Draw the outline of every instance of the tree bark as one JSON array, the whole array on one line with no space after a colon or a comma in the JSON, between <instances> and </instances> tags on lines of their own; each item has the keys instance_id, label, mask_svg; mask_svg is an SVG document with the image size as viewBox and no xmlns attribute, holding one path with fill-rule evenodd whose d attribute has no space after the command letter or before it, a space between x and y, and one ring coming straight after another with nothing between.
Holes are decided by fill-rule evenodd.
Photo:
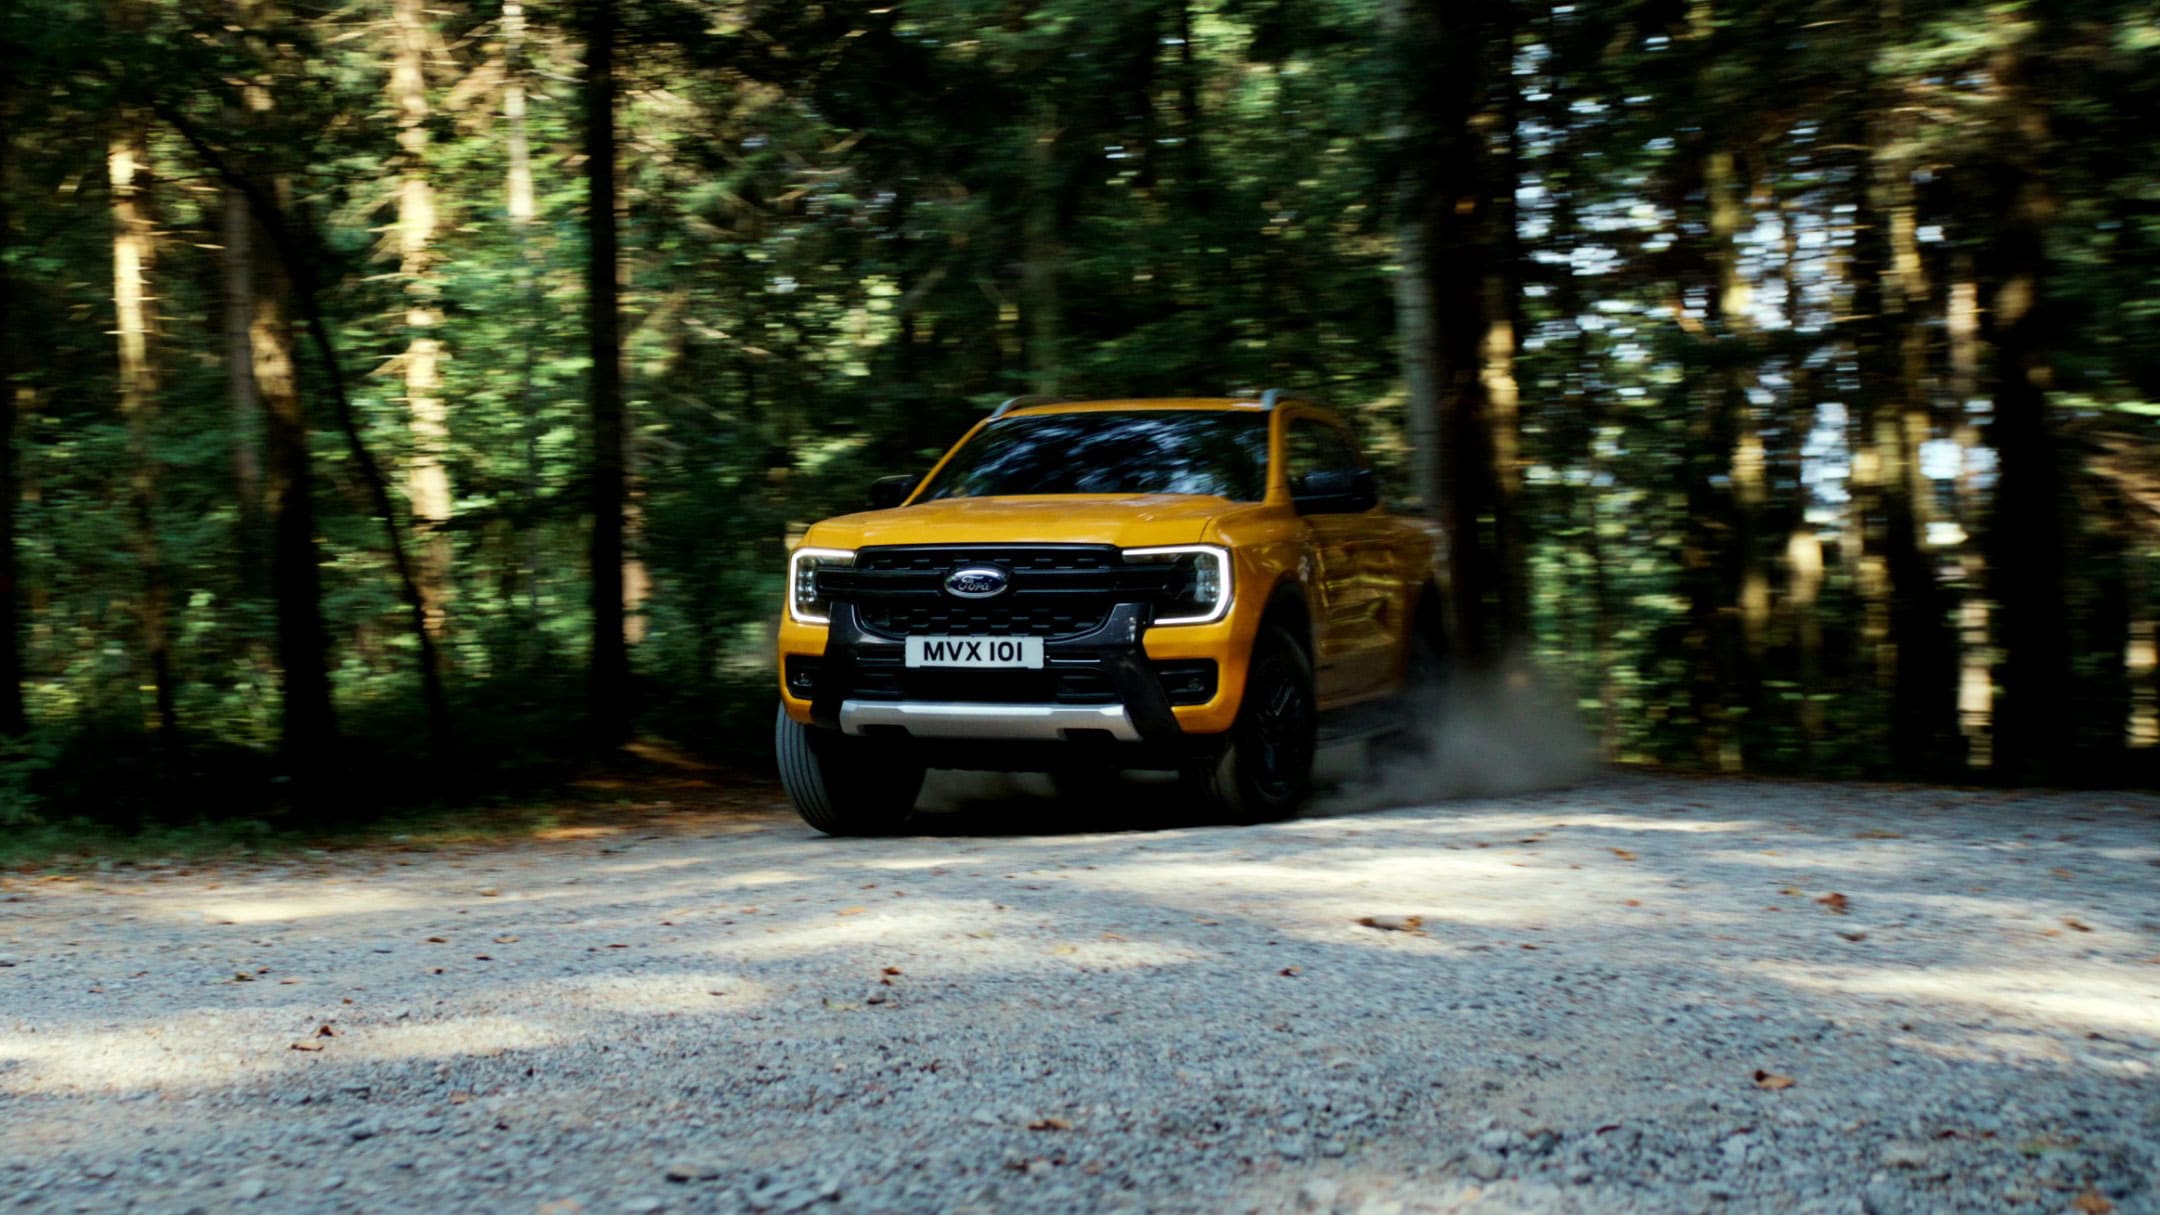
<instances>
[{"instance_id":1,"label":"tree bark","mask_svg":"<svg viewBox=\"0 0 2160 1215\"><path fill-rule=\"evenodd\" d=\"M0 736L17 737L28 729L21 687L23 668L19 613L18 562L16 543L16 512L20 491L17 473L17 390L14 381L19 343L14 327L15 286L9 281L7 252L14 238L11 205L14 187L14 133L13 90L21 57L16 46L0 30Z\"/></svg>"},{"instance_id":2,"label":"tree bark","mask_svg":"<svg viewBox=\"0 0 2160 1215\"><path fill-rule=\"evenodd\" d=\"M1512 385L1513 332L1508 323L1513 283L1496 286L1492 278L1508 275L1509 208L1501 198L1505 160L1494 148L1494 132L1511 112L1507 15L1499 0L1402 0L1393 66L1404 108L1400 193L1402 254L1419 256L1416 267L1406 263L1397 290L1399 326L1429 332L1433 424L1414 426L1421 449L1416 465L1448 534L1455 641L1463 659L1473 663L1493 660L1521 629L1521 605L1510 588L1521 585L1502 471L1516 444L1513 416L1496 416L1492 388L1496 382ZM1405 372L1414 394L1424 373L1418 356L1406 343ZM1421 303L1430 297L1429 321L1420 321Z\"/></svg>"},{"instance_id":3,"label":"tree bark","mask_svg":"<svg viewBox=\"0 0 2160 1215\"><path fill-rule=\"evenodd\" d=\"M520 0L504 0L501 24L504 60L503 110L506 123L506 210L516 246L517 272L525 310L520 320L519 411L522 422L524 454L524 575L528 628L535 639L541 627L540 572L542 566L540 440L542 428L534 391L538 344L536 331L542 306L532 244L532 229L536 211L530 153L526 88L523 56L527 22Z\"/></svg>"},{"instance_id":4,"label":"tree bark","mask_svg":"<svg viewBox=\"0 0 2160 1215\"><path fill-rule=\"evenodd\" d=\"M1060 392L1062 331L1060 273L1063 258L1058 211L1060 204L1057 110L1054 100L1046 96L1037 102L1037 112L1028 147L1029 191L1023 227L1022 299L1027 336L1027 356L1033 392L1055 396Z\"/></svg>"},{"instance_id":5,"label":"tree bark","mask_svg":"<svg viewBox=\"0 0 2160 1215\"><path fill-rule=\"evenodd\" d=\"M142 582L136 616L140 642L154 694L156 731L162 751L170 762L179 744L169 627L169 595L155 518L157 480L152 428L158 410L160 387L155 355L156 308L153 288L157 236L149 198L148 125L141 112L126 106L108 145L107 163L113 221L112 262L120 411L129 435L130 460L128 502L132 543Z\"/></svg>"},{"instance_id":6,"label":"tree bark","mask_svg":"<svg viewBox=\"0 0 2160 1215\"><path fill-rule=\"evenodd\" d=\"M327 639L322 622L319 558L316 548L308 417L298 384L293 331L289 311L292 286L281 262L274 258L259 265L250 338L254 379L266 410L266 493L271 529L271 569L277 620L277 653L282 676L281 749L287 771L308 799L328 779L335 749L336 727L327 668Z\"/></svg>"},{"instance_id":7,"label":"tree bark","mask_svg":"<svg viewBox=\"0 0 2160 1215\"><path fill-rule=\"evenodd\" d=\"M396 43L388 90L395 113L402 164L397 225L400 271L407 300L405 319L408 341L402 364L411 448L406 479L416 547L416 578L428 634L440 645L447 630L453 558L450 532L454 503L446 461L449 434L447 405L441 394L438 286L431 274L437 213L428 162L430 105L425 66L432 36L423 0L396 0L393 15Z\"/></svg>"},{"instance_id":8,"label":"tree bark","mask_svg":"<svg viewBox=\"0 0 2160 1215\"><path fill-rule=\"evenodd\" d=\"M2038 783L2068 775L2072 761L2067 752L2072 684L2069 636L2060 619L2066 599L2065 528L2062 516L2063 481L2048 393L2054 376L2044 329L2051 268L2044 241L2057 208L2045 167L2052 142L2046 107L2025 78L2027 65L2020 51L2011 50L1994 65L2005 113L2001 149L1991 169L1998 218L1989 248L1993 285L1986 323L1994 350L1993 445L1998 457L1998 483L1990 525L1994 586L2003 655L1995 734L1995 767L2009 780Z\"/></svg>"},{"instance_id":9,"label":"tree bark","mask_svg":"<svg viewBox=\"0 0 2160 1215\"><path fill-rule=\"evenodd\" d=\"M589 549L591 642L587 706L596 738L607 744L627 740L630 728L630 681L624 629L624 586L626 463L625 405L621 372L617 227L614 57L617 26L613 0L584 0L583 20L587 51L582 96L586 128L589 242L587 272L589 351L589 406L593 448L590 501L593 518Z\"/></svg>"}]
</instances>

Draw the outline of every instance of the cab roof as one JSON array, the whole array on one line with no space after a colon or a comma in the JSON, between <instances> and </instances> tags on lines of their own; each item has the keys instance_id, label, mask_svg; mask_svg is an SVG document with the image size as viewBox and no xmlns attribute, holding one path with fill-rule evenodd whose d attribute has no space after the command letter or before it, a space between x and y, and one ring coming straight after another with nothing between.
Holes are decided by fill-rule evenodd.
<instances>
[{"instance_id":1,"label":"cab roof","mask_svg":"<svg viewBox=\"0 0 2160 1215\"><path fill-rule=\"evenodd\" d=\"M1264 411L1292 402L1319 409L1316 402L1278 390L1270 390L1260 397L1178 397L1115 399L1080 401L1048 400L1040 398L1014 398L993 412L991 417L1069 413L1149 411L1206 411L1215 412Z\"/></svg>"}]
</instances>

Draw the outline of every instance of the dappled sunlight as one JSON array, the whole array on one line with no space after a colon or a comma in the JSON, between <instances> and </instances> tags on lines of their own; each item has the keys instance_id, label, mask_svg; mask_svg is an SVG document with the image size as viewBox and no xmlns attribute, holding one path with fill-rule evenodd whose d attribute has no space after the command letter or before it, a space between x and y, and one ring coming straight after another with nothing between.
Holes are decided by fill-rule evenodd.
<instances>
[{"instance_id":1,"label":"dappled sunlight","mask_svg":"<svg viewBox=\"0 0 2160 1215\"><path fill-rule=\"evenodd\" d=\"M529 1004L534 1007L553 1007L564 1003L603 1012L642 1016L733 1015L770 1005L774 999L770 987L739 973L722 972L579 976L532 984L500 1002Z\"/></svg>"},{"instance_id":2,"label":"dappled sunlight","mask_svg":"<svg viewBox=\"0 0 2160 1215\"><path fill-rule=\"evenodd\" d=\"M1642 915L1667 898L1654 871L1607 866L1571 869L1566 849L1546 854L1500 849L1459 852L1384 852L1336 849L1322 863L1196 862L1185 860L1130 862L1082 874L1078 879L1091 887L1201 911L1257 914L1302 934L1336 937L1363 915L1409 915L1470 926L1542 931L1558 925L1602 928L1610 924L1618 907ZM1720 923L1733 917L1696 906L1690 912L1703 923Z\"/></svg>"},{"instance_id":3,"label":"dappled sunlight","mask_svg":"<svg viewBox=\"0 0 2160 1215\"><path fill-rule=\"evenodd\" d=\"M345 1029L335 1059L355 1057L382 1060L446 1059L458 1057L482 1057L562 1045L567 1036L544 1022L499 1015L461 1016L452 1021L408 1023Z\"/></svg>"},{"instance_id":4,"label":"dappled sunlight","mask_svg":"<svg viewBox=\"0 0 2160 1215\"><path fill-rule=\"evenodd\" d=\"M380 885L364 889L330 890L319 887L295 891L264 888L258 892L221 892L214 898L177 897L163 900L157 910L168 918L187 923L265 924L310 921L341 921L351 917L422 910L435 905L436 900Z\"/></svg>"},{"instance_id":5,"label":"dappled sunlight","mask_svg":"<svg viewBox=\"0 0 2160 1215\"><path fill-rule=\"evenodd\" d=\"M1984 1010L2002 1016L2035 1016L2078 1030L2110 1030L2160 1036L2160 967L2147 974L2109 966L2031 965L1991 967L1890 967L1870 968L1809 966L1777 962L1755 963L1761 972L1802 989L1841 995L1892 999Z\"/></svg>"}]
</instances>

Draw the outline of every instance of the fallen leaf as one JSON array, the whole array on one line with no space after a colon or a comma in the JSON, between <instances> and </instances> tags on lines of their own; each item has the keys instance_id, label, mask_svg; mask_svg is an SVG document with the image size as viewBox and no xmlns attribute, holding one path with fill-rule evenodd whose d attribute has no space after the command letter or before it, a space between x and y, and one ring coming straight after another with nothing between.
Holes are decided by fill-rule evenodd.
<instances>
[{"instance_id":1,"label":"fallen leaf","mask_svg":"<svg viewBox=\"0 0 2160 1215\"><path fill-rule=\"evenodd\" d=\"M1864 941L1867 937L1867 933L1863 931L1841 931L1837 934L1847 941L1856 942Z\"/></svg>"},{"instance_id":2,"label":"fallen leaf","mask_svg":"<svg viewBox=\"0 0 2160 1215\"><path fill-rule=\"evenodd\" d=\"M840 916L850 916L860 914L868 910L864 907L860 906L854 906L839 910L836 914Z\"/></svg>"},{"instance_id":3,"label":"fallen leaf","mask_svg":"<svg viewBox=\"0 0 2160 1215\"><path fill-rule=\"evenodd\" d=\"M2090 926L2074 918L2065 917L2063 921L2064 925L2076 931L2088 933L2094 931Z\"/></svg>"},{"instance_id":4,"label":"fallen leaf","mask_svg":"<svg viewBox=\"0 0 2160 1215\"><path fill-rule=\"evenodd\" d=\"M475 960L484 961L493 961L491 955L479 954L474 956Z\"/></svg>"},{"instance_id":5,"label":"fallen leaf","mask_svg":"<svg viewBox=\"0 0 2160 1215\"><path fill-rule=\"evenodd\" d=\"M1029 1123L1028 1129L1037 1131L1058 1130L1070 1130L1072 1125L1069 1121L1058 1117L1048 1116Z\"/></svg>"},{"instance_id":6,"label":"fallen leaf","mask_svg":"<svg viewBox=\"0 0 2160 1215\"><path fill-rule=\"evenodd\" d=\"M1856 833L1854 838L1861 840L1876 840L1899 839L1905 838L1903 834L1895 831L1876 829L1867 829Z\"/></svg>"},{"instance_id":7,"label":"fallen leaf","mask_svg":"<svg viewBox=\"0 0 2160 1215\"><path fill-rule=\"evenodd\" d=\"M1363 917L1356 921L1359 925L1384 931L1390 931L1414 933L1418 932L1422 923L1422 916L1402 916L1385 915Z\"/></svg>"},{"instance_id":8,"label":"fallen leaf","mask_svg":"<svg viewBox=\"0 0 2160 1215\"><path fill-rule=\"evenodd\" d=\"M2060 878L2069 878L2073 876L2072 871L2066 868L2058 867L2054 867L2049 870L2051 875Z\"/></svg>"},{"instance_id":9,"label":"fallen leaf","mask_svg":"<svg viewBox=\"0 0 2160 1215\"><path fill-rule=\"evenodd\" d=\"M1298 966L1293 965L1278 971L1279 975L1286 977L1295 977L1302 973L1302 968Z\"/></svg>"},{"instance_id":10,"label":"fallen leaf","mask_svg":"<svg viewBox=\"0 0 2160 1215\"><path fill-rule=\"evenodd\" d=\"M1634 861L1638 859L1637 854L1627 850L1618 848L1614 848L1610 850L1617 858L1623 861Z\"/></svg>"},{"instance_id":11,"label":"fallen leaf","mask_svg":"<svg viewBox=\"0 0 2160 1215\"><path fill-rule=\"evenodd\" d=\"M2106 1198L2095 1191L2088 1189L2077 1196L2072 1202L2072 1208L2087 1215L2105 1215L2114 1210L2113 1204Z\"/></svg>"},{"instance_id":12,"label":"fallen leaf","mask_svg":"<svg viewBox=\"0 0 2160 1215\"><path fill-rule=\"evenodd\" d=\"M1848 912L1849 900L1842 893L1832 892L1814 900L1831 912L1838 914L1844 914Z\"/></svg>"},{"instance_id":13,"label":"fallen leaf","mask_svg":"<svg viewBox=\"0 0 2160 1215\"><path fill-rule=\"evenodd\" d=\"M902 969L896 966L887 966L882 968L882 973L886 975L897 976L903 973Z\"/></svg>"},{"instance_id":14,"label":"fallen leaf","mask_svg":"<svg viewBox=\"0 0 2160 1215\"><path fill-rule=\"evenodd\" d=\"M1051 951L1054 955L1065 956L1075 954L1077 951L1076 947L1070 944L1061 944L1053 947Z\"/></svg>"},{"instance_id":15,"label":"fallen leaf","mask_svg":"<svg viewBox=\"0 0 2160 1215\"><path fill-rule=\"evenodd\" d=\"M330 1024L322 1023L315 1032L315 1036L319 1038L333 1037L336 1036L336 1032Z\"/></svg>"},{"instance_id":16,"label":"fallen leaf","mask_svg":"<svg viewBox=\"0 0 2160 1215\"><path fill-rule=\"evenodd\" d=\"M1624 905L1631 907L1638 907L1642 905L1639 899L1630 898L1624 901Z\"/></svg>"},{"instance_id":17,"label":"fallen leaf","mask_svg":"<svg viewBox=\"0 0 2160 1215\"><path fill-rule=\"evenodd\" d=\"M231 981L238 983L254 981L254 974L247 972L236 972Z\"/></svg>"},{"instance_id":18,"label":"fallen leaf","mask_svg":"<svg viewBox=\"0 0 2160 1215\"><path fill-rule=\"evenodd\" d=\"M477 892L480 897L484 897L491 898L499 896L499 890L491 887L482 889Z\"/></svg>"},{"instance_id":19,"label":"fallen leaf","mask_svg":"<svg viewBox=\"0 0 2160 1215\"><path fill-rule=\"evenodd\" d=\"M1754 1083L1758 1088L1768 1091L1777 1091L1791 1087L1796 1083L1792 1077L1758 1069L1754 1074Z\"/></svg>"},{"instance_id":20,"label":"fallen leaf","mask_svg":"<svg viewBox=\"0 0 2160 1215\"><path fill-rule=\"evenodd\" d=\"M463 1091L452 1091L447 1096L448 1103L452 1105L461 1105L471 1101L471 1093Z\"/></svg>"},{"instance_id":21,"label":"fallen leaf","mask_svg":"<svg viewBox=\"0 0 2160 1215\"><path fill-rule=\"evenodd\" d=\"M506 944L515 943L520 939L515 935L504 934L494 937L493 942L497 944Z\"/></svg>"},{"instance_id":22,"label":"fallen leaf","mask_svg":"<svg viewBox=\"0 0 2160 1215\"><path fill-rule=\"evenodd\" d=\"M437 943L435 944L447 943L447 939L440 936L431 936L425 939L427 943Z\"/></svg>"},{"instance_id":23,"label":"fallen leaf","mask_svg":"<svg viewBox=\"0 0 2160 1215\"><path fill-rule=\"evenodd\" d=\"M1541 947L1536 944L1526 943L1522 943L1520 948L1533 951L1537 950Z\"/></svg>"},{"instance_id":24,"label":"fallen leaf","mask_svg":"<svg viewBox=\"0 0 2160 1215\"><path fill-rule=\"evenodd\" d=\"M309 1040L307 1041L298 1041L291 1043L289 1049L304 1052L319 1052L325 1049L324 1044L318 1041Z\"/></svg>"},{"instance_id":25,"label":"fallen leaf","mask_svg":"<svg viewBox=\"0 0 2160 1215\"><path fill-rule=\"evenodd\" d=\"M1779 894L1790 897L1799 897L1804 893L1800 888L1788 886L1780 889Z\"/></svg>"}]
</instances>

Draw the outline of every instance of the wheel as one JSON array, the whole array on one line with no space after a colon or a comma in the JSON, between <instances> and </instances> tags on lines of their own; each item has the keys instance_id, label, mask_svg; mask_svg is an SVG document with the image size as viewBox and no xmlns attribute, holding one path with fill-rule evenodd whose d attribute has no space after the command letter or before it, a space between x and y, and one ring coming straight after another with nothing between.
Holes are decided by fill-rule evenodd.
<instances>
[{"instance_id":1,"label":"wheel","mask_svg":"<svg viewBox=\"0 0 2160 1215\"><path fill-rule=\"evenodd\" d=\"M1256 639L1239 714L1219 755L1189 770L1188 779L1227 820L1247 824L1278 821L1294 816L1310 793L1317 721L1311 664L1302 647L1283 629L1267 626Z\"/></svg>"},{"instance_id":2,"label":"wheel","mask_svg":"<svg viewBox=\"0 0 2160 1215\"><path fill-rule=\"evenodd\" d=\"M789 717L783 705L779 710L775 730L775 747L782 783L794 808L807 824L825 834L839 836L888 834L896 831L912 808L926 776L923 765L891 746L830 731L807 727Z\"/></svg>"}]
</instances>

